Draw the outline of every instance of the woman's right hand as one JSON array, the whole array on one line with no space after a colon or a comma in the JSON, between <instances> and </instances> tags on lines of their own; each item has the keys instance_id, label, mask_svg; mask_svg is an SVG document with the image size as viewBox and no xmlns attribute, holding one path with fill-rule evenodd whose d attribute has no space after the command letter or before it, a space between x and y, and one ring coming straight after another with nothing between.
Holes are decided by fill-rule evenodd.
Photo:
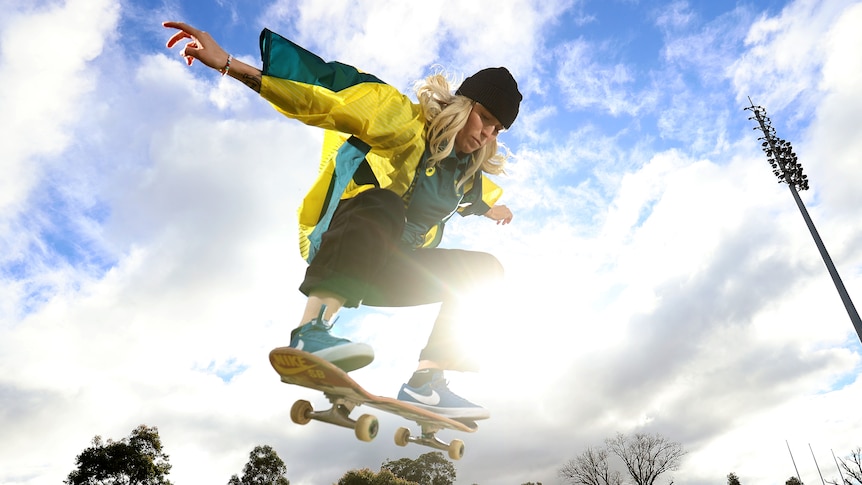
<instances>
[{"instance_id":1,"label":"woman's right hand","mask_svg":"<svg viewBox=\"0 0 862 485\"><path fill-rule=\"evenodd\" d=\"M185 58L187 64L191 66L196 59L209 67L218 70L222 70L227 65L229 54L217 44L209 33L195 28L187 24L180 22L167 21L162 23L165 28L171 28L180 30L168 39L166 46L170 49L178 42L184 39L190 39L181 50L180 55Z\"/></svg>"},{"instance_id":2,"label":"woman's right hand","mask_svg":"<svg viewBox=\"0 0 862 485\"><path fill-rule=\"evenodd\" d=\"M491 209L487 211L484 215L489 218L496 221L497 225L507 225L512 221L513 215L512 211L508 207L504 205L494 205Z\"/></svg>"}]
</instances>

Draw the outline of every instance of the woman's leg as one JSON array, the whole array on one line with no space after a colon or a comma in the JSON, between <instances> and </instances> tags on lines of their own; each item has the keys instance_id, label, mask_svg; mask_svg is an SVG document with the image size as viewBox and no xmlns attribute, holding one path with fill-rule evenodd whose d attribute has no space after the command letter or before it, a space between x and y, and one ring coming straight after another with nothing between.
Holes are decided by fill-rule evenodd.
<instances>
[{"instance_id":1,"label":"woman's leg","mask_svg":"<svg viewBox=\"0 0 862 485\"><path fill-rule=\"evenodd\" d=\"M404 225L403 203L396 194L383 190L371 190L339 204L328 230L323 236L319 250L307 269L305 278L300 288L308 297L300 324L291 334L291 347L303 349L321 357L349 372L369 364L373 359L374 353L370 346L331 335L330 331L335 314L343 306L358 306L369 287L369 282L386 262L394 246L398 243Z\"/></svg>"},{"instance_id":2,"label":"woman's leg","mask_svg":"<svg viewBox=\"0 0 862 485\"><path fill-rule=\"evenodd\" d=\"M459 314L460 306L482 303L476 300L477 291L502 277L502 267L495 257L487 253L449 249L419 249L397 253L379 274L375 286L377 290L376 299L366 299L365 304L377 306L403 306L442 302L439 313L426 345L421 352L417 369L399 391L397 399L455 419L477 420L489 418L490 414L488 410L461 397L450 390L443 370L472 371L477 368L455 331L456 327L466 323Z\"/></svg>"},{"instance_id":3,"label":"woman's leg","mask_svg":"<svg viewBox=\"0 0 862 485\"><path fill-rule=\"evenodd\" d=\"M401 251L392 256L385 267L380 272L374 284L375 294L363 301L368 306L409 306L442 302L441 308L427 343L420 355L419 369L430 368L465 371L476 371L478 366L469 356L455 330L457 325L465 324L460 317L460 307L467 305L480 305L480 301L463 299L480 294L480 290L501 279L503 275L503 268L497 259L488 253L454 249L418 249L411 251Z\"/></svg>"}]
</instances>

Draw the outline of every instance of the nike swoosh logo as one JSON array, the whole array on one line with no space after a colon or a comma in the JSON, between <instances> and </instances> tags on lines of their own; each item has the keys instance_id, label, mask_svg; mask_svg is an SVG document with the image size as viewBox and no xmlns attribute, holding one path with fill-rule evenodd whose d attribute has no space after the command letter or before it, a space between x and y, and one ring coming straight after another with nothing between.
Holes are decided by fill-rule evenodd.
<instances>
[{"instance_id":1,"label":"nike swoosh logo","mask_svg":"<svg viewBox=\"0 0 862 485\"><path fill-rule=\"evenodd\" d=\"M414 392L409 389L405 388L404 391L409 395L421 403L426 405L433 406L437 406L440 402L441 399L439 394L435 391L432 390L431 395L425 395Z\"/></svg>"}]
</instances>

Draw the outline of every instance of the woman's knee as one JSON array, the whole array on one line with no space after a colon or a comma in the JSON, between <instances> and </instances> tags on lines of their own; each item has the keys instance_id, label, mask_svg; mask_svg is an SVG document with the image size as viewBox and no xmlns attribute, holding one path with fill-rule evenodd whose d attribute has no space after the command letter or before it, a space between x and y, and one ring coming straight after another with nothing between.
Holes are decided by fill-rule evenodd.
<instances>
[{"instance_id":1,"label":"woman's knee","mask_svg":"<svg viewBox=\"0 0 862 485\"><path fill-rule=\"evenodd\" d=\"M460 271L467 280L480 280L484 282L491 282L502 279L504 275L504 269L499 259L490 253L464 250L453 250L459 254L456 264Z\"/></svg>"},{"instance_id":2,"label":"woman's knee","mask_svg":"<svg viewBox=\"0 0 862 485\"><path fill-rule=\"evenodd\" d=\"M504 267L497 257L489 253L480 253L484 259L483 263L484 270L488 277L495 280L503 279L504 273Z\"/></svg>"}]
</instances>

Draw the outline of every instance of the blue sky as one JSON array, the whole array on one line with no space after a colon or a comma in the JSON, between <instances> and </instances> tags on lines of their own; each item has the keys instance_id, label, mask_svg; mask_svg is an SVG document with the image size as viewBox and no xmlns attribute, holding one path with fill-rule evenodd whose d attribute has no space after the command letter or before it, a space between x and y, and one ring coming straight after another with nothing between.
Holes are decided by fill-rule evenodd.
<instances>
[{"instance_id":1,"label":"blue sky","mask_svg":"<svg viewBox=\"0 0 862 485\"><path fill-rule=\"evenodd\" d=\"M458 483L560 483L556 472L566 461L619 432L658 432L681 443L690 452L672 478L678 483L714 484L734 471L746 485L780 484L795 473L784 440L791 444L803 482L818 478L805 444L810 443L827 479L838 478L828 451L844 456L859 443L862 347L786 186L776 184L745 108L751 100L767 108L779 136L792 142L812 183L802 196L856 304L862 287L862 197L858 156L862 148L862 60L858 55L862 3L847 0L727 2L643 1L453 1L417 4L392 0L155 2L103 0L36 1L0 0L0 105L5 106L0 211L0 484L60 483L94 435L120 439L141 423L158 427L171 460L174 483L220 483L241 471L253 446L271 444L285 461L292 484L334 483L348 468L377 468L385 460L419 456L426 448L397 448L388 435L403 423L381 415L382 434L371 444L358 443L349 432L315 423L302 428L289 422L290 403L318 396L281 384L265 358L272 347L285 345L304 303L297 289L305 268L296 248L295 211L316 170L321 132L282 117L248 88L167 50L163 20L184 20L208 31L233 55L259 66L258 35L267 26L322 56L358 66L405 91L437 67L459 78L486 66L507 65L526 96L517 122L500 138L514 155L500 184L516 219L502 228L482 218L458 218L447 227L445 245L493 252L507 268L506 283L464 319L464 336L485 366L480 374L450 374L452 388L489 408L493 417L465 439L468 453L457 465ZM412 370L436 311L433 307L344 311L337 327L350 338L373 344L378 360L355 375L374 392L393 395Z\"/></svg>"}]
</instances>

